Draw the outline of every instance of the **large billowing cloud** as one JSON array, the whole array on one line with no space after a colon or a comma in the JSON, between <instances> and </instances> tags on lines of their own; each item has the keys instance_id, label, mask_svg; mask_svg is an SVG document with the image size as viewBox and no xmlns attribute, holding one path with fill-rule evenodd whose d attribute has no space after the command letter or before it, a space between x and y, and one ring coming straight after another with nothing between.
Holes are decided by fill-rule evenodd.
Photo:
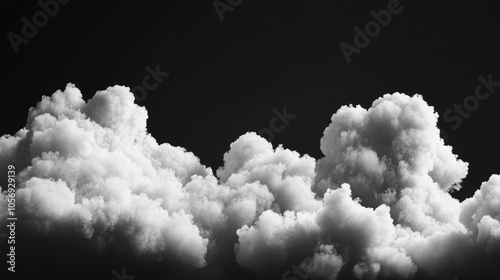
<instances>
[{"instance_id":1,"label":"large billowing cloud","mask_svg":"<svg viewBox=\"0 0 500 280\"><path fill-rule=\"evenodd\" d=\"M71 83L63 90L46 97L28 112L27 125L12 136L7 135L0 137L0 169L5 170L8 164L15 164L18 175L17 207L19 217L29 224L28 230L36 235L47 236L59 234L81 238L98 250L123 250L132 256L153 256L155 260L173 259L189 267L202 267L228 259L262 276L273 274L289 280L294 275L316 279L336 279L344 276L362 279L431 277L436 278L453 278L475 263L474 269L483 269L479 260L498 256L500 252L500 175L494 175L470 198L461 203L448 193L459 189L468 169L468 164L459 159L439 136L436 112L418 95L411 97L401 93L388 94L374 101L370 109L345 105L332 116L331 124L325 129L320 148L325 156L318 160L280 146L276 148L255 133L248 133L238 138L224 155L224 165L215 172L200 163L196 156L182 148L156 142L146 129L147 111L134 103L134 96L127 87L115 86L99 92L89 101L83 100L81 92ZM6 192L4 187L0 204L0 220L6 221Z\"/></svg>"}]
</instances>

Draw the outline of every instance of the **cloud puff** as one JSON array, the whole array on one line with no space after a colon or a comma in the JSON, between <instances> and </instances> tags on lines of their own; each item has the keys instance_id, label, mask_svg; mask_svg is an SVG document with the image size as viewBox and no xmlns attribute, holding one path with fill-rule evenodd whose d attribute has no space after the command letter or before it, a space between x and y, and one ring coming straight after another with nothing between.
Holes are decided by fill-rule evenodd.
<instances>
[{"instance_id":1,"label":"cloud puff","mask_svg":"<svg viewBox=\"0 0 500 280\"><path fill-rule=\"evenodd\" d=\"M494 175L470 198L461 203L450 195L450 191L459 190L469 165L459 159L439 136L436 113L419 95L387 94L377 100L367 109L357 106L343 106L333 115L319 146L325 157L318 160L280 146L276 147L252 131L240 136L224 155L224 165L215 172L203 165L195 155L181 147L158 143L146 130L147 111L134 103L134 96L127 87L115 86L98 92L88 101L83 100L81 92L71 83L64 90L45 97L28 112L27 124L14 135L5 135L0 138L0 170L11 164L16 165L18 188L16 199L19 218L27 222L25 230L40 236L60 235L77 237L101 251L120 251L139 258L175 261L189 267L202 267L233 262L262 276L277 275L289 280L295 275L317 279L356 278L360 279L391 278L453 278L469 268L481 270L492 263L485 260L500 253L500 175ZM0 220L6 221L7 193L4 187L0 201Z\"/></svg>"},{"instance_id":2,"label":"cloud puff","mask_svg":"<svg viewBox=\"0 0 500 280\"><path fill-rule=\"evenodd\" d=\"M183 197L181 189L184 180L195 174L206 175L211 173L198 162L197 158L180 148L174 148L168 145L158 145L154 139L146 133L147 110L134 104L133 96L126 87L113 87L98 93L88 102L83 101L80 91L70 84L64 92L58 91L50 97L44 97L37 107L30 109L27 126L14 137L3 137L1 153L4 165L8 162L21 163L17 166L19 181L17 196L17 204L19 216L31 226L30 230L46 234L63 231L83 237L102 247L118 246L127 248L138 255L151 255L162 258L166 251L177 256L179 260L197 267L205 266L208 240L194 223L192 215L170 203ZM124 240L123 244L112 244L117 239ZM24 158L14 158L21 154Z\"/></svg>"},{"instance_id":3,"label":"cloud puff","mask_svg":"<svg viewBox=\"0 0 500 280\"><path fill-rule=\"evenodd\" d=\"M305 273L305 277L309 276L314 279L324 279L333 280L337 278L341 269L344 264L344 261L342 257L338 255L333 245L325 245L321 244L315 251L314 256L303 261L300 265L301 270Z\"/></svg>"},{"instance_id":4,"label":"cloud puff","mask_svg":"<svg viewBox=\"0 0 500 280\"><path fill-rule=\"evenodd\" d=\"M315 215L308 212L303 212L295 213L288 210L282 215L269 210L261 215L255 225L251 227L245 226L238 230L239 242L236 246L235 250L236 254L236 260L244 267L260 272L268 272L277 268L281 269L283 263L301 259L303 255L308 253L311 247L314 248L318 234L319 228L315 222Z\"/></svg>"},{"instance_id":5,"label":"cloud puff","mask_svg":"<svg viewBox=\"0 0 500 280\"><path fill-rule=\"evenodd\" d=\"M460 215L460 221L472 232L475 237L475 241L479 246L483 247L488 251L492 251L500 247L500 175L492 175L488 181L482 184L479 190L477 190L473 197L467 199L462 203L462 207Z\"/></svg>"},{"instance_id":6,"label":"cloud puff","mask_svg":"<svg viewBox=\"0 0 500 280\"><path fill-rule=\"evenodd\" d=\"M354 196L361 198L365 205L377 206L383 203L391 205L400 197L400 191L410 184L411 177L428 175L442 190L459 189L461 181L467 174L467 163L460 160L453 154L450 146L445 145L439 135L439 131L436 125L438 116L419 94L412 97L398 93L391 95L387 94L373 102L372 106L368 110L358 106L343 106L331 119L331 124L327 127L321 140L321 150L326 156L319 160L317 166L316 189L319 194L324 193L328 187L338 187L344 183L350 183Z\"/></svg>"}]
</instances>

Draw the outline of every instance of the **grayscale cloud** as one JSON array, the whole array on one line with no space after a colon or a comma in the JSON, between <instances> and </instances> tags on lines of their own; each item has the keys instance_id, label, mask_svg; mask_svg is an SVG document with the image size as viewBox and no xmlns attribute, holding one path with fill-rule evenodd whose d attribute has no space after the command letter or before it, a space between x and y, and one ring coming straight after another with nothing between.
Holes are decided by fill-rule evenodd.
<instances>
[{"instance_id":1,"label":"grayscale cloud","mask_svg":"<svg viewBox=\"0 0 500 280\"><path fill-rule=\"evenodd\" d=\"M487 269L487 260L500 253L500 175L493 175L469 198L461 202L450 195L450 191L459 191L469 168L439 136L438 115L419 95L387 94L374 101L370 108L349 105L341 107L333 116L320 141L323 158L316 159L281 146L276 147L252 131L237 138L223 156L224 165L215 171L203 165L193 153L166 143L160 144L147 131L147 110L134 103L134 96L128 87L114 86L96 93L92 99L85 101L79 89L69 83L65 90L46 96L29 111L26 126L14 134L0 137L0 169L5 170L8 164L14 164L18 173L17 216L29 224L27 231L43 236L62 234L79 238L97 251L120 249L137 258L152 257L156 260L172 259L187 267L200 268L215 263L235 260L239 266L263 275L286 273L294 264L311 279L336 279L343 270L359 279L394 278L412 279L420 274L438 279L453 278L468 269ZM6 221L7 205L5 186L0 203L0 220Z\"/></svg>"}]
</instances>

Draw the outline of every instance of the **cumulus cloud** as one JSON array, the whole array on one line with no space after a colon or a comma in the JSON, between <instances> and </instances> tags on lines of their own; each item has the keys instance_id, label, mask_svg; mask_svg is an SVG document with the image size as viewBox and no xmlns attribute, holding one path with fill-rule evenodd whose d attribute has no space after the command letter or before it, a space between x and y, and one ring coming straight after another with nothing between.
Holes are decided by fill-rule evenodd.
<instances>
[{"instance_id":1,"label":"cumulus cloud","mask_svg":"<svg viewBox=\"0 0 500 280\"><path fill-rule=\"evenodd\" d=\"M337 253L333 245L325 245L321 244L315 251L314 256L305 260L301 262L300 267L305 275L309 275L312 279L325 279L332 280L337 279L339 273L341 269L344 264L343 258L339 255Z\"/></svg>"},{"instance_id":2,"label":"cumulus cloud","mask_svg":"<svg viewBox=\"0 0 500 280\"><path fill-rule=\"evenodd\" d=\"M453 154L450 146L445 145L439 134L436 124L438 116L430 106L418 95L411 97L398 93L388 94L376 100L368 110L358 106L343 106L331 119L331 124L327 127L321 140L321 150L326 157L319 160L317 166L316 188L318 193L323 194L329 186L336 188L345 183L349 183L355 197L359 197L366 205L377 206L383 203L390 205L399 199L402 190L412 183L415 177L430 177L442 190L459 189L461 181L467 174L467 163L460 160Z\"/></svg>"},{"instance_id":3,"label":"cumulus cloud","mask_svg":"<svg viewBox=\"0 0 500 280\"><path fill-rule=\"evenodd\" d=\"M459 159L440 137L437 122L438 116L420 95L387 94L378 99L367 109L357 106L344 106L335 113L320 142L324 158L316 159L272 144L253 132L246 133L234 141L223 156L224 165L215 172L203 165L195 155L181 147L158 143L146 130L147 111L134 103L134 97L128 87L114 86L98 92L88 101L83 100L81 92L71 83L64 90L45 97L28 112L27 124L14 135L5 135L0 138L0 169L6 170L8 164L16 165L18 186L16 199L19 218L27 222L26 230L37 236L65 235L80 238L99 251L121 251L138 258L145 256L157 260L175 260L184 266L200 268L223 262L233 262L264 277L271 274L290 280L293 275L315 279L356 278L360 279L393 278L453 278L463 272L470 263L476 263L475 269L483 269L477 259L486 259L500 254L500 175L494 175L478 189L474 196L461 203L449 194L459 190L468 170L468 164ZM6 221L7 195L4 187L0 202L0 220Z\"/></svg>"},{"instance_id":4,"label":"cumulus cloud","mask_svg":"<svg viewBox=\"0 0 500 280\"><path fill-rule=\"evenodd\" d=\"M475 238L475 242L480 246L490 251L500 247L500 175L492 175L488 181L482 184L479 190L477 190L473 197L467 199L462 203L462 207L460 215L460 221L465 225Z\"/></svg>"}]
</instances>

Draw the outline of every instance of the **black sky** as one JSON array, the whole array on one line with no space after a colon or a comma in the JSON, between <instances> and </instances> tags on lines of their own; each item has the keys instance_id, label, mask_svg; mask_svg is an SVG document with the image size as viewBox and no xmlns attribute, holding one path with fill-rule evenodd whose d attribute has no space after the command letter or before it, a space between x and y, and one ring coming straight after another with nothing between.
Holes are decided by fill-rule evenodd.
<instances>
[{"instance_id":1,"label":"black sky","mask_svg":"<svg viewBox=\"0 0 500 280\"><path fill-rule=\"evenodd\" d=\"M333 114L343 105L360 104L366 108L380 95L398 91L412 95L418 92L440 115L440 126L448 137L446 141L462 159L470 163L463 190L453 195L461 199L468 197L492 174L499 172L500 159L498 124L500 100L500 87L454 131L451 123L443 121L442 114L474 93L480 75L500 81L500 32L495 1L401 1L403 11L391 20L360 54L354 54L348 64L339 47L342 41L353 45L354 27L364 28L365 24L373 19L369 12L386 8L388 1L244 1L220 20L211 1L186 1L69 1L27 44L20 45L16 55L7 37L9 31L20 35L24 16L30 19L40 8L35 1L9 1L2 3L3 35L3 99L0 106L1 134L14 133L25 125L28 109L41 99L41 95L50 95L70 82L76 84L87 100L97 91L116 84L133 87L140 84L147 73L144 68L157 66L171 74L139 104L145 106L149 113L148 130L158 141L184 147L199 157L202 163L215 169L222 165L222 158L231 143L247 131L258 131L269 126L274 108L281 110L285 105L288 112L297 115L281 132L275 134L272 142L320 159L319 141Z\"/></svg>"}]
</instances>

